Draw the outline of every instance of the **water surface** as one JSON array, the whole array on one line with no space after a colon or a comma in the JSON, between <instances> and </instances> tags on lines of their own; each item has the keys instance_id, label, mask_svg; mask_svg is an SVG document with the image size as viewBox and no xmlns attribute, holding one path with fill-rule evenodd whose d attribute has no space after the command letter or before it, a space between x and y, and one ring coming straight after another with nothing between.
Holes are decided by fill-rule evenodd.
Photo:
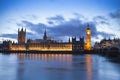
<instances>
[{"instance_id":1,"label":"water surface","mask_svg":"<svg viewBox=\"0 0 120 80\"><path fill-rule=\"evenodd\" d=\"M111 62L106 58L101 56L95 55L91 55L89 54L85 55L81 55L63 54L4 54L0 53L0 80L120 80L120 64L115 63Z\"/></svg>"}]
</instances>

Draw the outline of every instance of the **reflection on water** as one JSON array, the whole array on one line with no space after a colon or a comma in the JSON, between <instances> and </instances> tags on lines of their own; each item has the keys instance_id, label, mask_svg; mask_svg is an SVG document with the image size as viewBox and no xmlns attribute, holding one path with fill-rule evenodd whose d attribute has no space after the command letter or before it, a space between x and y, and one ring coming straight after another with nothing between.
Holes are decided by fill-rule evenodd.
<instances>
[{"instance_id":1,"label":"reflection on water","mask_svg":"<svg viewBox=\"0 0 120 80\"><path fill-rule=\"evenodd\" d=\"M70 54L17 54L19 60L29 59L32 60L40 60L45 62L49 61L53 61L64 62L71 62L72 60L72 55Z\"/></svg>"},{"instance_id":2,"label":"reflection on water","mask_svg":"<svg viewBox=\"0 0 120 80\"><path fill-rule=\"evenodd\" d=\"M116 64L108 61L106 58L96 55L91 55L89 54L85 55L81 55L63 54L17 54L19 53L14 54L10 54L6 55L1 53L0 56L0 80L120 80L120 64Z\"/></svg>"},{"instance_id":3,"label":"reflection on water","mask_svg":"<svg viewBox=\"0 0 120 80\"><path fill-rule=\"evenodd\" d=\"M92 78L92 62L91 55L89 54L87 55L86 56L86 62L87 72L87 76L88 80L92 80L91 76Z\"/></svg>"}]
</instances>

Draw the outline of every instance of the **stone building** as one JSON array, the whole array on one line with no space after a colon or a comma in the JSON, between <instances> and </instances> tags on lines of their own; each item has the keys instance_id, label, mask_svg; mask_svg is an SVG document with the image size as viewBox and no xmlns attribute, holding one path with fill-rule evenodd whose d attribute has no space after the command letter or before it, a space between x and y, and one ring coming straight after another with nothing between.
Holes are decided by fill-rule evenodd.
<instances>
[{"instance_id":1,"label":"stone building","mask_svg":"<svg viewBox=\"0 0 120 80\"><path fill-rule=\"evenodd\" d=\"M96 42L96 44L95 42L94 49L99 49L106 48L116 45L120 45L120 39L116 38L112 39L104 39L99 42L100 43Z\"/></svg>"},{"instance_id":2,"label":"stone building","mask_svg":"<svg viewBox=\"0 0 120 80\"><path fill-rule=\"evenodd\" d=\"M23 27L20 31L20 29L18 29L18 43L25 43L26 41L26 30L27 29L23 30Z\"/></svg>"},{"instance_id":3,"label":"stone building","mask_svg":"<svg viewBox=\"0 0 120 80\"><path fill-rule=\"evenodd\" d=\"M76 40L76 37L72 38L72 43L69 38L68 42L62 42L61 40L57 41L52 39L53 38L48 37L47 34L46 29L43 36L43 39L38 39L32 40L30 39L26 40L26 29L23 30L23 27L22 29L18 29L18 43L12 43L12 41L3 41L3 46L2 50L6 50L19 51L32 51L30 50L35 51L79 51L84 50L84 48L88 50L91 50L91 32L89 26L86 31L86 39L87 37L86 42L86 46L84 42L84 37L80 37L80 39L78 40Z\"/></svg>"}]
</instances>

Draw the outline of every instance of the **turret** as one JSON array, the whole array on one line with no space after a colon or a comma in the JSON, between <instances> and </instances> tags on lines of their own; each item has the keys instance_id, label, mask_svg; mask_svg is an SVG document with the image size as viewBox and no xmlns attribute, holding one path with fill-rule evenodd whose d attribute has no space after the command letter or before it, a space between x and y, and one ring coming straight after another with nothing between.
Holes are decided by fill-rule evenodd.
<instances>
[{"instance_id":1,"label":"turret","mask_svg":"<svg viewBox=\"0 0 120 80\"><path fill-rule=\"evenodd\" d=\"M82 42L84 42L84 37L80 37L79 41Z\"/></svg>"},{"instance_id":2,"label":"turret","mask_svg":"<svg viewBox=\"0 0 120 80\"><path fill-rule=\"evenodd\" d=\"M69 44L71 41L70 40L70 36L69 39Z\"/></svg>"},{"instance_id":3,"label":"turret","mask_svg":"<svg viewBox=\"0 0 120 80\"><path fill-rule=\"evenodd\" d=\"M72 43L76 42L76 37L72 37Z\"/></svg>"}]
</instances>

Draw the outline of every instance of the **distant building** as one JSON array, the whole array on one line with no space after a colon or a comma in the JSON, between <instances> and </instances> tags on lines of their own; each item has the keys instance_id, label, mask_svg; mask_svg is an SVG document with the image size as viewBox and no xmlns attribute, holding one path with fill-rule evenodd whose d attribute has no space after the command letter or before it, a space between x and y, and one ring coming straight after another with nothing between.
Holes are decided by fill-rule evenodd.
<instances>
[{"instance_id":1,"label":"distant building","mask_svg":"<svg viewBox=\"0 0 120 80\"><path fill-rule=\"evenodd\" d=\"M116 38L112 39L104 39L99 42L100 43L96 42L96 44L95 42L94 49L99 49L106 48L116 45L120 45L120 39Z\"/></svg>"}]
</instances>

